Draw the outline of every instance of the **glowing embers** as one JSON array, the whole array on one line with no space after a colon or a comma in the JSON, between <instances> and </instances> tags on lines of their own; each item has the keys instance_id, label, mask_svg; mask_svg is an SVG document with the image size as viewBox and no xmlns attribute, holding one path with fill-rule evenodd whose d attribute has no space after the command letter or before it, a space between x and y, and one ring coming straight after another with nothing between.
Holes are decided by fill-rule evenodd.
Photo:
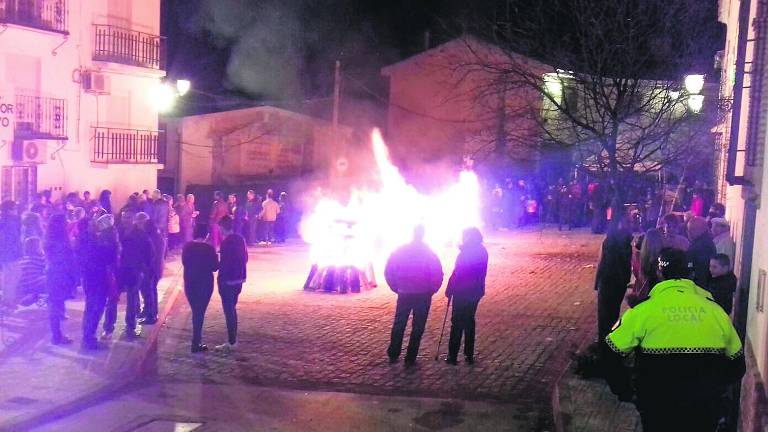
<instances>
[{"instance_id":1,"label":"glowing embers","mask_svg":"<svg viewBox=\"0 0 768 432\"><path fill-rule=\"evenodd\" d=\"M358 293L362 290L374 288L377 286L372 264L369 264L362 269L351 265L331 266L327 266L320 269L317 264L314 264L311 269L303 288L305 291L313 291L336 292L344 294L349 292Z\"/></svg>"}]
</instances>

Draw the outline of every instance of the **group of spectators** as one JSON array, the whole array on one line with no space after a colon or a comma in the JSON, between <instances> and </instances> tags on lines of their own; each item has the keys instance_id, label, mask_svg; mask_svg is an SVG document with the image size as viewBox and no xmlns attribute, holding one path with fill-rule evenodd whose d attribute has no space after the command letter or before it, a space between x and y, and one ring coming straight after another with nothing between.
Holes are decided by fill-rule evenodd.
<instances>
[{"instance_id":1,"label":"group of spectators","mask_svg":"<svg viewBox=\"0 0 768 432\"><path fill-rule=\"evenodd\" d=\"M612 389L623 400L635 400L646 430L714 430L719 422L726 422L728 387L745 373L741 342L730 321L737 281L732 269L735 248L723 205L716 203L710 206L706 216L702 217L703 209L700 203L685 212L670 212L660 219L657 226L633 237L630 218L623 216L612 221L603 244L596 277L598 328L598 356ZM615 355L624 355L637 351L634 386L623 374ZM631 308L619 319L623 301ZM669 424L683 426L664 429L658 428Z\"/></svg>"},{"instance_id":2,"label":"group of spectators","mask_svg":"<svg viewBox=\"0 0 768 432\"><path fill-rule=\"evenodd\" d=\"M506 229L541 223L557 224L560 230L589 226L594 234L604 233L612 216L612 208L616 208L614 185L609 181L582 178L567 181L562 178L552 183L541 176L528 179L508 179L502 184L497 182L489 191L487 211L487 218L494 229ZM647 182L640 179L624 186L624 202L620 203L632 217L632 224L635 230L646 230L656 226L659 217L668 211L689 212L696 216L706 217L706 211L714 202L714 190L706 184L697 181L690 184L683 182L676 188L670 188L657 182Z\"/></svg>"},{"instance_id":3,"label":"group of spectators","mask_svg":"<svg viewBox=\"0 0 768 432\"><path fill-rule=\"evenodd\" d=\"M273 199L273 192L268 190L265 201L249 190L247 202L241 207L233 193L226 202L221 193L216 192L206 231L197 228L197 220L200 214L196 207L194 195L164 195L158 190L133 193L119 210L113 209L110 190L103 190L95 201L87 191L80 195L71 192L56 202L52 202L50 190L39 193L33 203L25 209L13 201L4 201L0 207L0 259L2 304L6 307L29 306L33 304L47 305L52 344L71 344L73 339L62 333L61 321L67 319L65 302L76 297L80 287L86 299L82 330L82 348L88 350L99 349L98 327L102 326L101 338L106 340L112 337L117 319L117 307L122 292L126 296L125 337L131 340L141 335L141 325L154 325L158 318L158 283L163 274L165 258L177 249L192 242L196 235L212 245L215 253L219 252L224 237L230 233L242 234L250 243L284 241L286 229L280 226L281 207L287 206L287 195L283 192L279 203Z\"/></svg>"},{"instance_id":4,"label":"group of spectators","mask_svg":"<svg viewBox=\"0 0 768 432\"><path fill-rule=\"evenodd\" d=\"M214 191L214 201L210 210L208 223L212 244L218 248L222 239L218 223L225 215L232 218L234 232L244 237L248 245L256 244L269 245L276 243L284 243L292 228L293 218L293 213L290 207L287 192L281 192L279 198L275 201L273 189L268 189L264 198L252 190L247 190L245 204L240 203L237 194L231 193L227 197L220 191Z\"/></svg>"}]
</instances>

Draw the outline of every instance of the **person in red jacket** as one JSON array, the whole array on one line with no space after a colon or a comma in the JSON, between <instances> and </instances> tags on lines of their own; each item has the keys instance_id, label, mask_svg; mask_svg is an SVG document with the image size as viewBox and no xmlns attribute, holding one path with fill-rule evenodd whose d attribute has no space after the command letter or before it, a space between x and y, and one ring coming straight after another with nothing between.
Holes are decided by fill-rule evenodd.
<instances>
[{"instance_id":1,"label":"person in red jacket","mask_svg":"<svg viewBox=\"0 0 768 432\"><path fill-rule=\"evenodd\" d=\"M475 328L475 316L479 302L485 293L485 282L488 264L488 253L483 244L483 238L479 229L474 227L464 230L463 235L461 250L457 258L453 272L449 279L445 295L452 300L453 307L452 311L449 344L449 351L446 363L456 365L462 337L464 337L464 348L465 360L467 364L473 364L474 360Z\"/></svg>"},{"instance_id":2,"label":"person in red jacket","mask_svg":"<svg viewBox=\"0 0 768 432\"><path fill-rule=\"evenodd\" d=\"M233 219L229 216L224 216L219 222L219 226L224 237L220 251L220 261L218 277L218 286L226 321L228 336L227 342L215 348L219 350L230 351L236 347L237 325L237 316L236 307L238 299L247 276L248 251L245 239L240 234L233 232Z\"/></svg>"},{"instance_id":3,"label":"person in red jacket","mask_svg":"<svg viewBox=\"0 0 768 432\"><path fill-rule=\"evenodd\" d=\"M432 295L439 290L443 280L443 270L439 259L424 241L424 226L417 226L414 231L413 240L409 243L395 250L389 258L385 270L385 278L392 291L398 294L397 303L389 347L387 351L390 363L395 363L401 354L404 333L409 317L413 313L412 329L405 359L405 366L414 366L431 305Z\"/></svg>"}]
</instances>

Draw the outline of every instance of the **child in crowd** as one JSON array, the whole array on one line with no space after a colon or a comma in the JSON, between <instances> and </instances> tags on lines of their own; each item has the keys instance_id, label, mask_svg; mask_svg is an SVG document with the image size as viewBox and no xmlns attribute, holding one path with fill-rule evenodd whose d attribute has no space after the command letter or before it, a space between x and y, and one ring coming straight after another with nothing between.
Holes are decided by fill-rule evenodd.
<instances>
[{"instance_id":1,"label":"child in crowd","mask_svg":"<svg viewBox=\"0 0 768 432\"><path fill-rule=\"evenodd\" d=\"M20 278L18 282L17 291L19 299L19 303L23 306L29 306L35 303L45 291L46 287L46 278L45 273L46 263L42 247L42 243L40 237L29 237L24 241L23 248L23 257L20 262Z\"/></svg>"},{"instance_id":2,"label":"child in crowd","mask_svg":"<svg viewBox=\"0 0 768 432\"><path fill-rule=\"evenodd\" d=\"M726 313L730 315L733 307L733 297L737 284L737 278L731 270L730 258L725 254L720 253L711 258L709 267L711 276L706 288L713 296L715 301L721 306Z\"/></svg>"}]
</instances>

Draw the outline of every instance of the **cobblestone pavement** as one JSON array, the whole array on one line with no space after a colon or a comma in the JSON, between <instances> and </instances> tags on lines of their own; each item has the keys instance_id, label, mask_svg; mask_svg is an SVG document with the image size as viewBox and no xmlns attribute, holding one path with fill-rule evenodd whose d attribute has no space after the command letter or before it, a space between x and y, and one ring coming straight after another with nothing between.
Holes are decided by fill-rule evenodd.
<instances>
[{"instance_id":1,"label":"cobblestone pavement","mask_svg":"<svg viewBox=\"0 0 768 432\"><path fill-rule=\"evenodd\" d=\"M486 240L491 259L486 294L479 307L476 365L452 367L433 360L447 301L442 289L434 298L416 369L405 369L401 363L389 366L385 353L394 312L395 296L379 277L380 287L362 293L342 295L300 291L309 268L306 247L298 244L251 250L248 279L238 306L240 321L238 348L231 354L190 355L191 316L183 295L170 315L160 339L153 367L161 381L170 382L228 383L399 396L413 396L510 402L519 408L518 414L540 425L549 422L552 385L565 368L572 350L590 335L595 322L593 280L600 238L583 231L563 233L553 230L499 233ZM218 294L214 294L206 316L203 341L211 345L224 342L226 331ZM444 260L445 273L449 274L453 266L450 258Z\"/></svg>"}]
</instances>

